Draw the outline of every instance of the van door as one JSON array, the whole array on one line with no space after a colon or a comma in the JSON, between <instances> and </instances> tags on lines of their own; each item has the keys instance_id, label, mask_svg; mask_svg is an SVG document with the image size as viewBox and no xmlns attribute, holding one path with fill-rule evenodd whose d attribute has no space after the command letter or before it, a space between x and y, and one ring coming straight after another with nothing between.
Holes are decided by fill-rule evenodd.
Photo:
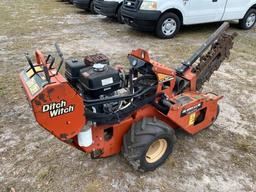
<instances>
[{"instance_id":1,"label":"van door","mask_svg":"<svg viewBox=\"0 0 256 192\"><path fill-rule=\"evenodd\" d=\"M192 24L203 23L220 21L223 16L227 0L183 0L185 13L184 20L184 24Z\"/></svg>"},{"instance_id":2,"label":"van door","mask_svg":"<svg viewBox=\"0 0 256 192\"><path fill-rule=\"evenodd\" d=\"M242 19L248 10L249 9L251 0L228 0L226 8L225 13L222 20L229 20Z\"/></svg>"}]
</instances>

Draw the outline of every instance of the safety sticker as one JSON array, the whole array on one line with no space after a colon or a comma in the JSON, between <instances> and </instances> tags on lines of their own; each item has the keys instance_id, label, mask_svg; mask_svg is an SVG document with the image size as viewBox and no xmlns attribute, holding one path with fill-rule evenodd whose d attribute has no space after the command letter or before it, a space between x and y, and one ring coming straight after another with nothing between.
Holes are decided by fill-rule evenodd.
<instances>
[{"instance_id":1,"label":"safety sticker","mask_svg":"<svg viewBox=\"0 0 256 192\"><path fill-rule=\"evenodd\" d=\"M160 82L165 82L175 79L173 77L168 75L162 74L158 74L159 83Z\"/></svg>"},{"instance_id":2,"label":"safety sticker","mask_svg":"<svg viewBox=\"0 0 256 192\"><path fill-rule=\"evenodd\" d=\"M189 117L189 126L194 125L194 124L196 117L196 113L192 113Z\"/></svg>"},{"instance_id":3,"label":"safety sticker","mask_svg":"<svg viewBox=\"0 0 256 192\"><path fill-rule=\"evenodd\" d=\"M26 72L28 73L26 73L29 78L30 78L34 75L34 71L32 69L28 69L30 70ZM40 72L44 70L43 69L41 66L37 66L34 68L36 72Z\"/></svg>"},{"instance_id":4,"label":"safety sticker","mask_svg":"<svg viewBox=\"0 0 256 192\"><path fill-rule=\"evenodd\" d=\"M36 82L34 78L30 79L26 82L26 83L29 90L32 95L35 95L40 89L40 88Z\"/></svg>"}]
</instances>

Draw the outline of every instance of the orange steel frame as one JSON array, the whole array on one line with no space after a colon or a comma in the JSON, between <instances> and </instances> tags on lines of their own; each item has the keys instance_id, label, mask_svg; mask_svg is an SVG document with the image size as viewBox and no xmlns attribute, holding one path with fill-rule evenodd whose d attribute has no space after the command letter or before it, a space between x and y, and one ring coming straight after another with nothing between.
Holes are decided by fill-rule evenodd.
<instances>
[{"instance_id":1,"label":"orange steel frame","mask_svg":"<svg viewBox=\"0 0 256 192\"><path fill-rule=\"evenodd\" d=\"M92 130L93 144L88 147L79 147L77 139L77 135L82 129L87 122L84 114L85 106L84 108L83 98L77 93L60 73L54 76L56 69L49 69L49 73L51 77L51 82L45 86L35 95L31 95L23 75L19 75L28 99L31 104L37 122L44 128L50 132L56 137L62 141L67 143L87 153L91 153L97 150L101 150L102 152L99 157L107 157L119 153L121 150L123 137L131 127L133 123L139 121L145 117L156 117L170 125L173 128L180 128L193 135L197 133L201 130L210 126L214 121L218 112L218 102L222 97L216 95L211 93L202 93L196 91L196 82L197 78L194 73L191 72L191 68L184 73L183 77L190 81L190 87L181 94L179 95L174 95L173 91L176 81L176 72L173 70L157 62L150 59L148 52L140 49L132 51L131 55L141 59L148 63L152 64L153 68L152 68L158 78L159 82L157 86L157 93L165 93L173 104L166 115L156 109L153 105L148 104L141 108L119 123L112 125L93 125ZM69 105L75 105L74 111L51 119L48 114L42 112L42 106L54 102L59 102L64 99ZM49 66L45 61L41 51L36 51L37 65ZM199 104L203 105L196 111L190 114L181 117L181 112L185 109L192 108ZM205 115L203 121L195 125L193 123L200 113L200 109L206 109ZM104 129L113 128L113 136L108 140L104 140ZM190 97L191 101L183 105L177 103L177 99L183 96ZM169 88L163 90L163 83L160 79L166 76L170 78ZM156 98L156 102L160 99Z\"/></svg>"}]
</instances>

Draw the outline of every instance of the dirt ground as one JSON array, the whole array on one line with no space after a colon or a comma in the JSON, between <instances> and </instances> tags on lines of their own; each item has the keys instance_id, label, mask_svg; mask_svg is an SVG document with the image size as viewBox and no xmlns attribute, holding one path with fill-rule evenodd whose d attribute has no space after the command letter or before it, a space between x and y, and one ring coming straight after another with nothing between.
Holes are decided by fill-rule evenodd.
<instances>
[{"instance_id":1,"label":"dirt ground","mask_svg":"<svg viewBox=\"0 0 256 192\"><path fill-rule=\"evenodd\" d=\"M0 191L15 192L26 191L42 191L67 192L80 191L84 192L105 191L165 191L176 192L187 191L193 192L212 191L230 192L245 191L256 191L256 66L256 29L245 31L237 29L236 25L232 25L230 31L236 31L239 35L235 41L235 45L230 59L226 61L205 86L203 91L212 91L226 97L220 102L221 110L219 118L213 126L194 136L189 135L181 131L177 131L178 141L175 146L173 154L166 163L154 172L142 173L135 172L119 155L107 159L91 160L89 156L57 140L35 122L29 106L24 95L17 75L27 64L24 57L25 51L33 54L34 48L39 48L46 53L54 50L53 44L57 41L61 46L66 58L73 56L81 58L86 55L98 52L104 53L111 58L112 63L128 63L126 56L132 49L139 48L149 50L155 59L171 67L177 67L182 60L190 56L193 52L220 24L212 24L184 27L176 39L168 40L159 40L152 35L138 32L125 25L121 25L104 17L90 14L75 8L69 4L52 0L18 0L0 0L0 7L0 149Z\"/></svg>"}]
</instances>

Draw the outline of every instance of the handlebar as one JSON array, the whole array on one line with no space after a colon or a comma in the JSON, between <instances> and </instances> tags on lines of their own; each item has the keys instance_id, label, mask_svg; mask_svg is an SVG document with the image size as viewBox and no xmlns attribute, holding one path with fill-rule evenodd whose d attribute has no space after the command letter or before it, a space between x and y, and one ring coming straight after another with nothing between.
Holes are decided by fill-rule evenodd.
<instances>
[{"instance_id":1,"label":"handlebar","mask_svg":"<svg viewBox=\"0 0 256 192\"><path fill-rule=\"evenodd\" d=\"M50 55L49 55L46 60L44 56L40 50L36 50L35 53L36 64L43 67L43 70L45 74L46 79L50 84L50 78L49 69L51 69L56 59ZM56 43L55 42L55 47L58 54L61 59L60 63L57 69L55 74L53 76L57 75L59 72L64 62L64 58L60 48L58 44ZM29 64L31 69L33 70L34 74L38 73L37 72L34 65L33 64L31 58L30 58L28 53L25 53L25 55L26 59ZM52 57L52 60L50 64L48 69L48 65L47 65L51 57Z\"/></svg>"}]
</instances>

